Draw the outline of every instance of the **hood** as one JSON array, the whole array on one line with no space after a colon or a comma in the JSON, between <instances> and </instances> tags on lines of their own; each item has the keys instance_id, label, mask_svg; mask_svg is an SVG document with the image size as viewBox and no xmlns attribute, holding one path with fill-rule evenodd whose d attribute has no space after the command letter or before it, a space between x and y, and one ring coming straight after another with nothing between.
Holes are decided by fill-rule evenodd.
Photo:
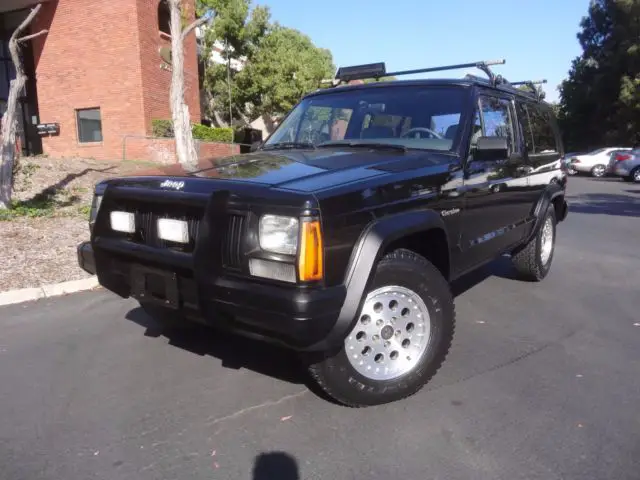
<instances>
[{"instance_id":1,"label":"hood","mask_svg":"<svg viewBox=\"0 0 640 480\"><path fill-rule=\"evenodd\" d=\"M347 148L342 147L311 150L296 150L262 151L222 158L201 160L195 168L189 170L178 164L162 166L143 172L137 172L135 176L161 176L211 178L233 180L252 184L296 190L311 191L341 184L354 180L449 163L454 157L449 153L430 152L413 150L402 152L391 150L373 150L362 148Z\"/></svg>"}]
</instances>

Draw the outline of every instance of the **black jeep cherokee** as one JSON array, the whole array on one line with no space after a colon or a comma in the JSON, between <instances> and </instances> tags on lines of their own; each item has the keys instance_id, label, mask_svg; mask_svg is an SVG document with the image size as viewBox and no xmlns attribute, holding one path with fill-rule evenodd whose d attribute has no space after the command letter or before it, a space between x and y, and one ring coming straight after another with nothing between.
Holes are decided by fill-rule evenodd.
<instances>
[{"instance_id":1,"label":"black jeep cherokee","mask_svg":"<svg viewBox=\"0 0 640 480\"><path fill-rule=\"evenodd\" d=\"M419 71L386 73L384 63L339 69L333 85L305 96L257 151L170 175L115 178L97 184L90 222L91 240L78 246L79 266L98 277L101 286L123 297L133 297L157 320L172 326L193 320L277 343L299 351L314 379L329 395L347 406L366 406L397 400L417 392L437 371L451 346L455 317L450 281L506 253L524 278L539 282L550 272L557 224L567 216L565 171L561 168L562 144L554 116L531 81L518 89L487 67L502 60L420 70L427 71L479 67L489 79L466 75L464 79L391 81L345 86L343 82Z\"/></svg>"}]
</instances>

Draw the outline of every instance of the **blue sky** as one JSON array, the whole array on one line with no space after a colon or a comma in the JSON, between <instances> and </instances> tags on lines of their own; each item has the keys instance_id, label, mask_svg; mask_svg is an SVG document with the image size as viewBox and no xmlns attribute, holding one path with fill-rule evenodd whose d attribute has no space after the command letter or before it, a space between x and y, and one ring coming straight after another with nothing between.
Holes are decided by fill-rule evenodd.
<instances>
[{"instance_id":1,"label":"blue sky","mask_svg":"<svg viewBox=\"0 0 640 480\"><path fill-rule=\"evenodd\" d=\"M253 0L271 7L272 19L309 35L316 45L332 51L336 66L370 63L384 61L388 71L506 58L506 64L494 68L511 81L546 78L549 82L544 87L549 101L558 100L557 86L566 77L572 59L582 52L576 37L581 19L587 13L589 0L396 0L383 2L379 0L322 0L318 1L292 0ZM458 77L468 72L462 70L429 75Z\"/></svg>"}]
</instances>

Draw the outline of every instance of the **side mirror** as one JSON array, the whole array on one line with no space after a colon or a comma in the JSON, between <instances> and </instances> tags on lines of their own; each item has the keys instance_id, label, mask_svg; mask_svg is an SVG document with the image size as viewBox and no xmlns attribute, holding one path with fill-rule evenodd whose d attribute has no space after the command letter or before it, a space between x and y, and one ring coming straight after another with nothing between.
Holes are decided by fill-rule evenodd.
<instances>
[{"instance_id":1,"label":"side mirror","mask_svg":"<svg viewBox=\"0 0 640 480\"><path fill-rule=\"evenodd\" d=\"M473 159L476 161L491 161L506 160L509 155L509 149L508 142L506 137L483 137L478 137Z\"/></svg>"},{"instance_id":2,"label":"side mirror","mask_svg":"<svg viewBox=\"0 0 640 480\"><path fill-rule=\"evenodd\" d=\"M262 142L258 141L259 142L254 142L252 143L250 148L250 152L254 152L260 149L262 145Z\"/></svg>"}]
</instances>

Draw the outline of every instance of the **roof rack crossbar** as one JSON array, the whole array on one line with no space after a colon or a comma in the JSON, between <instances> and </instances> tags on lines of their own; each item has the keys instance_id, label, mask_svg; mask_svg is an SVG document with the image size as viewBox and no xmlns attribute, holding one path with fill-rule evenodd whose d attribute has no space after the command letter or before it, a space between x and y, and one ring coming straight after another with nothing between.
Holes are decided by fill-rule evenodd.
<instances>
[{"instance_id":1,"label":"roof rack crossbar","mask_svg":"<svg viewBox=\"0 0 640 480\"><path fill-rule=\"evenodd\" d=\"M491 83L494 84L502 77L494 75L490 67L494 65L501 65L506 63L505 59L498 60L482 61L460 64L392 72L387 73L385 63L383 62L371 64L352 66L338 68L334 80L323 80L322 84L330 84L336 86L343 82L348 82L354 80L358 80L370 78L378 79L386 76L393 77L416 74L468 68L477 68L481 70L488 76Z\"/></svg>"},{"instance_id":2,"label":"roof rack crossbar","mask_svg":"<svg viewBox=\"0 0 640 480\"><path fill-rule=\"evenodd\" d=\"M532 80L513 82L510 84L513 86L527 86L529 89L531 94L535 96L537 100L541 100L544 96L544 92L535 86L548 83L546 79L542 79L540 80Z\"/></svg>"},{"instance_id":3,"label":"roof rack crossbar","mask_svg":"<svg viewBox=\"0 0 640 480\"><path fill-rule=\"evenodd\" d=\"M409 70L387 73L386 76L396 76L417 74L459 69L470 68L477 68L483 71L488 76L490 81L494 84L496 76L489 67L495 65L501 65L506 63L505 59L498 60L482 61L460 64L436 67Z\"/></svg>"}]
</instances>

